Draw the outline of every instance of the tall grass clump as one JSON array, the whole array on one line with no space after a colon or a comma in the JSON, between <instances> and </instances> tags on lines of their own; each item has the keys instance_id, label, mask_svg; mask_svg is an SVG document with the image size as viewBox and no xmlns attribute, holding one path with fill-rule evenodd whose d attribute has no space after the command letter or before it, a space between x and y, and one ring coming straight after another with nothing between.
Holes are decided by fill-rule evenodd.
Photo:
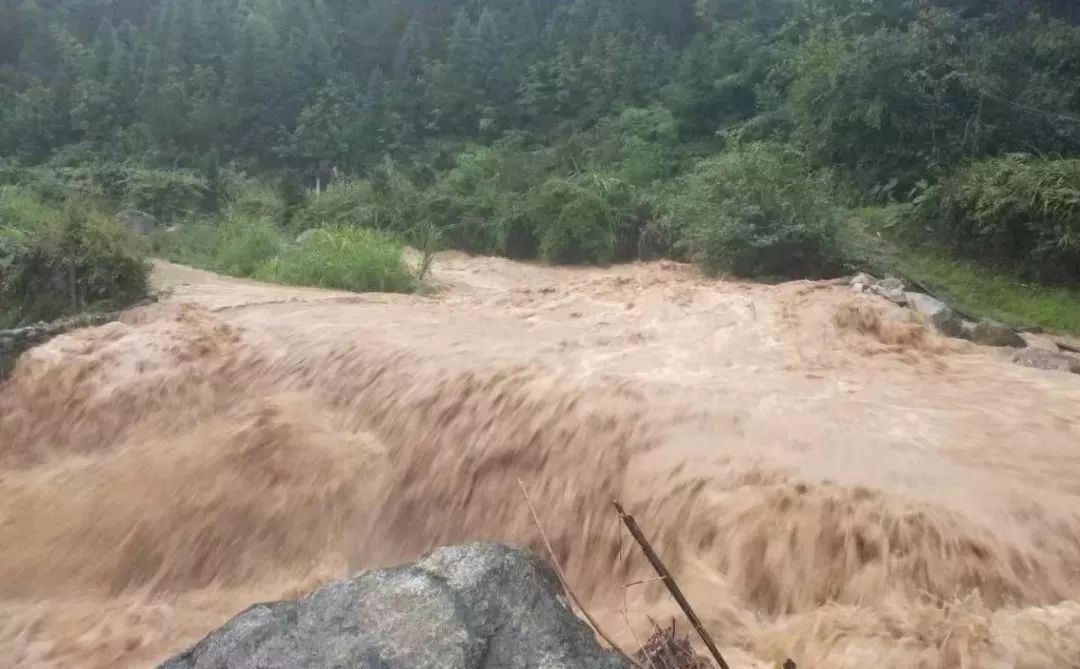
<instances>
[{"instance_id":1,"label":"tall grass clump","mask_svg":"<svg viewBox=\"0 0 1080 669\"><path fill-rule=\"evenodd\" d=\"M278 227L264 217L228 217L221 225L216 246L210 261L211 268L227 274L246 277L254 276L261 266L278 255L284 246L285 240Z\"/></svg>"},{"instance_id":2,"label":"tall grass clump","mask_svg":"<svg viewBox=\"0 0 1080 669\"><path fill-rule=\"evenodd\" d=\"M347 227L336 227L314 231L300 244L286 248L279 256L263 264L256 274L256 278L279 283L320 287L362 292L407 292L414 289L416 278L402 257L402 246L392 236L375 230Z\"/></svg>"},{"instance_id":3,"label":"tall grass clump","mask_svg":"<svg viewBox=\"0 0 1080 669\"><path fill-rule=\"evenodd\" d=\"M670 216L681 246L691 259L709 273L729 272L737 276L754 277L817 278L836 274L844 269L845 260L839 238L840 211L831 197L831 185L827 177L814 172L798 152L780 145L757 143L699 161L690 172L678 180L667 197Z\"/></svg>"}]
</instances>

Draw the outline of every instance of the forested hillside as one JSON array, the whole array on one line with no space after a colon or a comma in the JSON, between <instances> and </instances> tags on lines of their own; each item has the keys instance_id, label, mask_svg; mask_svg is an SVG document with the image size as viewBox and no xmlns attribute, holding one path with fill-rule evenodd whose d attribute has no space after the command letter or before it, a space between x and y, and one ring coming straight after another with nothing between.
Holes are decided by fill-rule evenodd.
<instances>
[{"instance_id":1,"label":"forested hillside","mask_svg":"<svg viewBox=\"0 0 1080 669\"><path fill-rule=\"evenodd\" d=\"M1080 5L1068 0L5 0L0 8L0 179L47 200L76 191L110 207L133 206L189 225L158 249L226 271L256 273L215 259L231 219L243 217L243 239L258 228L271 257L276 235L312 227L368 227L401 241L561 262L599 262L668 254L701 262L708 269L751 275L820 276L863 260L841 226L855 206L904 204L872 218L898 238L926 242L1028 279L1069 285L1080 281L1080 161L1080 83ZM317 199L305 192L336 177L336 185Z\"/></svg>"}]
</instances>

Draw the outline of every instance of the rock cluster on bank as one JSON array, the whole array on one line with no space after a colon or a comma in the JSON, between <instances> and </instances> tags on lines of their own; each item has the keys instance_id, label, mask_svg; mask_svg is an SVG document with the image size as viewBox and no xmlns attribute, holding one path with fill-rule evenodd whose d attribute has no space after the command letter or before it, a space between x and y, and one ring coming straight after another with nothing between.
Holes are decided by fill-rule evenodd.
<instances>
[{"instance_id":1,"label":"rock cluster on bank","mask_svg":"<svg viewBox=\"0 0 1080 669\"><path fill-rule=\"evenodd\" d=\"M5 330L0 330L0 361L13 361L23 352L46 342L55 337L75 329L98 326L116 319L116 313L111 314L87 314L51 322L42 322L15 329Z\"/></svg>"},{"instance_id":2,"label":"rock cluster on bank","mask_svg":"<svg viewBox=\"0 0 1080 669\"><path fill-rule=\"evenodd\" d=\"M878 279L865 273L860 273L850 280L851 287L858 292L877 295L909 309L924 322L945 336L963 339L986 346L1018 348L1011 359L1018 364L1039 369L1071 372L1080 374L1080 357L1064 351L1051 339L1030 333L1023 333L991 319L981 319L976 322L965 320L941 300L923 293L906 291L903 282L895 278Z\"/></svg>"},{"instance_id":3,"label":"rock cluster on bank","mask_svg":"<svg viewBox=\"0 0 1080 669\"><path fill-rule=\"evenodd\" d=\"M350 580L336 581L299 600L254 605L194 646L164 663L161 669L309 669L337 667L372 669L565 669L629 669L623 657L599 648L591 630L568 609L557 577L540 558L524 550L490 543L440 549L413 564L364 573Z\"/></svg>"}]
</instances>

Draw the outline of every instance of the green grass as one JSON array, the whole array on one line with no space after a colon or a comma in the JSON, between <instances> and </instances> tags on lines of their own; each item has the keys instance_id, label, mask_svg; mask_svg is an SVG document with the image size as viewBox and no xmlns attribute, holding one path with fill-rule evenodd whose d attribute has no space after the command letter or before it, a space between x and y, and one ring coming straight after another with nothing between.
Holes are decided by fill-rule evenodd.
<instances>
[{"instance_id":1,"label":"green grass","mask_svg":"<svg viewBox=\"0 0 1080 669\"><path fill-rule=\"evenodd\" d=\"M403 259L401 243L394 237L368 228L336 227L312 231L301 244L292 244L277 226L264 217L229 214L217 225L189 223L172 232L160 233L155 238L154 251L172 261L236 276L252 278L282 284L312 286L361 292L409 292L416 288L416 276Z\"/></svg>"},{"instance_id":2,"label":"green grass","mask_svg":"<svg viewBox=\"0 0 1080 669\"><path fill-rule=\"evenodd\" d=\"M256 275L264 264L276 258L285 248L285 240L283 235L273 223L265 218L241 216L229 219L221 227L220 236L212 257L212 269L235 276L251 277Z\"/></svg>"},{"instance_id":3,"label":"green grass","mask_svg":"<svg viewBox=\"0 0 1080 669\"><path fill-rule=\"evenodd\" d=\"M315 231L301 244L287 248L277 257L263 264L254 275L259 279L279 283L340 289L358 292L376 291L381 292L408 292L414 289L416 281L414 275L403 259L401 245L393 238L377 231L359 228L342 227Z\"/></svg>"},{"instance_id":4,"label":"green grass","mask_svg":"<svg viewBox=\"0 0 1080 669\"><path fill-rule=\"evenodd\" d=\"M856 269L864 269L877 275L893 274L917 282L962 313L975 317L988 317L1014 327L1040 327L1047 331L1080 334L1080 290L1042 285L1023 281L1011 272L952 257L937 248L907 243L894 230L900 207L888 208L866 208L853 211L845 228L843 239L850 257L856 258Z\"/></svg>"},{"instance_id":5,"label":"green grass","mask_svg":"<svg viewBox=\"0 0 1080 669\"><path fill-rule=\"evenodd\" d=\"M971 262L948 258L936 250L907 248L900 251L900 271L934 291L936 295L962 312L991 318L1015 327L1038 326L1049 331L1080 333L1080 291L1064 288L1025 283L1007 273L996 272Z\"/></svg>"}]
</instances>

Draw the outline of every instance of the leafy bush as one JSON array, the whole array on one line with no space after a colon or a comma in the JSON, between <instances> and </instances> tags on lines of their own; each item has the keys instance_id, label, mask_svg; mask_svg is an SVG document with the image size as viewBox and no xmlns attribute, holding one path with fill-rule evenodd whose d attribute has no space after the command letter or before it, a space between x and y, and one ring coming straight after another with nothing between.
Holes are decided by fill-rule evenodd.
<instances>
[{"instance_id":1,"label":"leafy bush","mask_svg":"<svg viewBox=\"0 0 1080 669\"><path fill-rule=\"evenodd\" d=\"M829 180L814 173L800 154L788 148L767 144L754 144L741 149L700 161L690 173L681 178L669 196L670 215L681 237L679 242L692 260L709 273L725 271L741 276L778 276L799 278L828 276L841 270L844 260L838 238L838 211L831 198Z\"/></svg>"},{"instance_id":2,"label":"leafy bush","mask_svg":"<svg viewBox=\"0 0 1080 669\"><path fill-rule=\"evenodd\" d=\"M301 230L324 227L337 227L349 225L361 225L373 218L369 212L373 199L370 183L364 180L352 179L342 179L334 183L318 196L310 198L305 205L299 208L294 218L294 226Z\"/></svg>"},{"instance_id":3,"label":"leafy bush","mask_svg":"<svg viewBox=\"0 0 1080 669\"><path fill-rule=\"evenodd\" d=\"M184 170L168 170L130 169L124 177L122 206L150 213L160 220L178 219L204 209L209 195L208 185L205 179L195 172Z\"/></svg>"},{"instance_id":4,"label":"leafy bush","mask_svg":"<svg viewBox=\"0 0 1080 669\"><path fill-rule=\"evenodd\" d=\"M238 175L230 175L227 191L227 197L226 208L230 215L248 217L264 218L282 224L287 223L286 206L281 190L266 181L248 178Z\"/></svg>"},{"instance_id":5,"label":"leafy bush","mask_svg":"<svg viewBox=\"0 0 1080 669\"><path fill-rule=\"evenodd\" d=\"M502 171L503 154L484 148L472 148L457 154L454 165L425 193L422 216L444 231L447 243L457 248L475 253L492 253L498 251L498 221L500 208L515 196L504 183L505 176Z\"/></svg>"},{"instance_id":6,"label":"leafy bush","mask_svg":"<svg viewBox=\"0 0 1080 669\"><path fill-rule=\"evenodd\" d=\"M617 116L604 120L598 125L596 144L587 151L592 163L606 171L615 172L624 180L633 184L647 184L657 179L670 177L674 171L677 154L674 148L678 143L678 124L673 114L663 106L655 105L648 108L628 108Z\"/></svg>"},{"instance_id":7,"label":"leafy bush","mask_svg":"<svg viewBox=\"0 0 1080 669\"><path fill-rule=\"evenodd\" d=\"M47 224L56 224L61 221L63 212L54 205L46 203L35 190L24 186L10 186L0 186L0 228L5 228L9 230L29 231Z\"/></svg>"},{"instance_id":8,"label":"leafy bush","mask_svg":"<svg viewBox=\"0 0 1080 669\"><path fill-rule=\"evenodd\" d=\"M261 279L282 283L340 289L355 291L406 292L413 289L416 279L403 259L401 245L390 236L379 231L346 227L338 227L314 231L301 244L286 248L280 256L263 264L255 275Z\"/></svg>"},{"instance_id":9,"label":"leafy bush","mask_svg":"<svg viewBox=\"0 0 1080 669\"><path fill-rule=\"evenodd\" d=\"M548 181L532 195L530 203L530 215L538 232L540 255L547 261L558 264L601 263L609 262L614 254L614 234L608 210L602 198L570 180L553 179Z\"/></svg>"},{"instance_id":10,"label":"leafy bush","mask_svg":"<svg viewBox=\"0 0 1080 669\"><path fill-rule=\"evenodd\" d=\"M221 225L215 249L211 258L211 267L216 270L228 274L247 277L254 276L261 266L267 261L275 258L284 246L284 239L280 231L272 222L263 218L233 217L225 220Z\"/></svg>"},{"instance_id":11,"label":"leafy bush","mask_svg":"<svg viewBox=\"0 0 1080 669\"><path fill-rule=\"evenodd\" d=\"M1029 278L1052 283L1080 283L1080 159L1049 159L1013 155L974 163L958 170L943 182L929 189L915 201L912 223L924 227L935 241L943 242L955 252L977 259L995 261L1009 266Z\"/></svg>"},{"instance_id":12,"label":"leafy bush","mask_svg":"<svg viewBox=\"0 0 1080 669\"><path fill-rule=\"evenodd\" d=\"M494 224L496 241L495 243L498 253L510 258L519 259L531 259L536 258L539 252L539 244L537 226L526 208L511 205L504 207L497 217Z\"/></svg>"},{"instance_id":13,"label":"leafy bush","mask_svg":"<svg viewBox=\"0 0 1080 669\"><path fill-rule=\"evenodd\" d=\"M87 208L73 205L62 211L51 211L24 193L12 194L6 191L0 192L0 303L3 307L0 319L9 325L39 320L49 320L88 309L101 310L123 308L147 295L149 267L128 231L121 226Z\"/></svg>"}]
</instances>

